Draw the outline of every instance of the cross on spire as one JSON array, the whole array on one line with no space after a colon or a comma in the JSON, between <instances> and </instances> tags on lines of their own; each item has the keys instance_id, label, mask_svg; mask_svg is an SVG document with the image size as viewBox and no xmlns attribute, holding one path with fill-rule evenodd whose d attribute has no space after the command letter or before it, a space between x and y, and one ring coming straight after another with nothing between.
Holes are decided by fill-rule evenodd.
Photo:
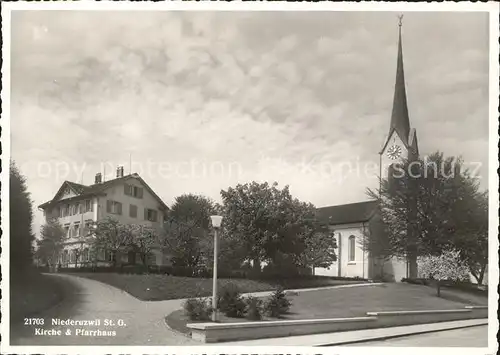
<instances>
[{"instance_id":1,"label":"cross on spire","mask_svg":"<svg viewBox=\"0 0 500 355\"><path fill-rule=\"evenodd\" d=\"M399 15L398 14L399 24L400 29L402 26L402 20L404 16L403 14Z\"/></svg>"}]
</instances>

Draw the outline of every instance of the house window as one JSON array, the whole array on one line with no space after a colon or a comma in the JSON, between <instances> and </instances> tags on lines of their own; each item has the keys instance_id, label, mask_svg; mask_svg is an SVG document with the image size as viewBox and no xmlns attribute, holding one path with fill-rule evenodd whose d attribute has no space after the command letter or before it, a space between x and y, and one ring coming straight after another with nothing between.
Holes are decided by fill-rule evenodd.
<instances>
[{"instance_id":1,"label":"house window","mask_svg":"<svg viewBox=\"0 0 500 355\"><path fill-rule=\"evenodd\" d=\"M91 230L93 225L93 221L91 220L86 220L85 223L84 229L84 233L90 233Z\"/></svg>"},{"instance_id":2,"label":"house window","mask_svg":"<svg viewBox=\"0 0 500 355\"><path fill-rule=\"evenodd\" d=\"M85 207L84 211L87 212L92 212L93 210L93 206L91 202L93 201L90 200L86 200L85 203Z\"/></svg>"},{"instance_id":3,"label":"house window","mask_svg":"<svg viewBox=\"0 0 500 355\"><path fill-rule=\"evenodd\" d=\"M73 236L78 237L80 236L80 223L78 222L76 223L75 223L73 227L74 229Z\"/></svg>"},{"instance_id":4,"label":"house window","mask_svg":"<svg viewBox=\"0 0 500 355\"><path fill-rule=\"evenodd\" d=\"M129 215L129 216L133 218L137 218L137 213L138 209L136 205L130 204Z\"/></svg>"},{"instance_id":5,"label":"house window","mask_svg":"<svg viewBox=\"0 0 500 355\"><path fill-rule=\"evenodd\" d=\"M156 222L157 220L157 211L153 209L147 209L146 207L145 212L145 214L144 219L149 221Z\"/></svg>"},{"instance_id":6,"label":"house window","mask_svg":"<svg viewBox=\"0 0 500 355\"><path fill-rule=\"evenodd\" d=\"M89 257L89 249L87 248L86 247L83 251L82 255L82 259L84 262L88 262L90 258Z\"/></svg>"},{"instance_id":7,"label":"house window","mask_svg":"<svg viewBox=\"0 0 500 355\"><path fill-rule=\"evenodd\" d=\"M127 184L125 184L124 187L124 191L125 195L131 196L137 198L143 198L143 188Z\"/></svg>"},{"instance_id":8,"label":"house window","mask_svg":"<svg viewBox=\"0 0 500 355\"><path fill-rule=\"evenodd\" d=\"M65 234L67 238L69 237L70 233L70 225L68 224L67 223L64 227Z\"/></svg>"},{"instance_id":9,"label":"house window","mask_svg":"<svg viewBox=\"0 0 500 355\"><path fill-rule=\"evenodd\" d=\"M348 240L348 253L349 261L355 261L355 246L356 248L355 241L355 236L351 235Z\"/></svg>"},{"instance_id":10,"label":"house window","mask_svg":"<svg viewBox=\"0 0 500 355\"><path fill-rule=\"evenodd\" d=\"M69 261L69 259L68 250L64 250L63 255L63 264L67 264Z\"/></svg>"},{"instance_id":11,"label":"house window","mask_svg":"<svg viewBox=\"0 0 500 355\"><path fill-rule=\"evenodd\" d=\"M63 213L63 217L69 216L70 212L70 205L68 204L67 203L64 207Z\"/></svg>"},{"instance_id":12,"label":"house window","mask_svg":"<svg viewBox=\"0 0 500 355\"><path fill-rule=\"evenodd\" d=\"M63 216L63 209L62 207L58 207L58 212L59 218L62 218Z\"/></svg>"},{"instance_id":13,"label":"house window","mask_svg":"<svg viewBox=\"0 0 500 355\"><path fill-rule=\"evenodd\" d=\"M76 262L76 258L77 254L76 250L72 250L70 254L70 261L71 263L75 263Z\"/></svg>"},{"instance_id":14,"label":"house window","mask_svg":"<svg viewBox=\"0 0 500 355\"><path fill-rule=\"evenodd\" d=\"M97 255L98 260L102 261L105 260L105 255L106 257L104 249L99 249Z\"/></svg>"},{"instance_id":15,"label":"house window","mask_svg":"<svg viewBox=\"0 0 500 355\"><path fill-rule=\"evenodd\" d=\"M119 202L114 201L110 200L107 200L107 212L113 214L121 215L122 213L122 204Z\"/></svg>"}]
</instances>

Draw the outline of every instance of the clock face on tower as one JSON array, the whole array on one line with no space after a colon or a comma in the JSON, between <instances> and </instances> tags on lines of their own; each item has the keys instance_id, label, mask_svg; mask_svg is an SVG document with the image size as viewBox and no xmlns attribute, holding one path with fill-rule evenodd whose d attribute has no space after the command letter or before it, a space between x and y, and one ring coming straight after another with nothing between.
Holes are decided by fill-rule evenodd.
<instances>
[{"instance_id":1,"label":"clock face on tower","mask_svg":"<svg viewBox=\"0 0 500 355\"><path fill-rule=\"evenodd\" d=\"M402 150L400 146L396 145L392 145L388 150L387 152L387 156L392 160L396 160L397 159L401 156Z\"/></svg>"}]
</instances>

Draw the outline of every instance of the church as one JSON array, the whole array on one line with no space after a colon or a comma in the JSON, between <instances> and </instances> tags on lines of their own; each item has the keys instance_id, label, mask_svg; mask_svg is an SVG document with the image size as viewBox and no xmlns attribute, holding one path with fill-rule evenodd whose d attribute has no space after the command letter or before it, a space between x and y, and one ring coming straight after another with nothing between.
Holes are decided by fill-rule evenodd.
<instances>
[{"instance_id":1,"label":"church","mask_svg":"<svg viewBox=\"0 0 500 355\"><path fill-rule=\"evenodd\" d=\"M384 262L371 257L367 251L362 247L363 236L368 227L369 221L373 218L376 207L376 201L371 200L362 202L318 208L316 213L319 220L328 225L337 242L337 261L329 268L315 268L314 273L318 275L323 275L341 277L356 277L372 279L380 278L383 273L385 281L393 281L400 282L402 278L406 278L416 273L416 259L410 260L394 258ZM396 75L392 113L387 137L382 143L382 147L379 153L380 176L387 178L388 168L394 163L401 159L416 159L419 155L416 130L410 126L405 84L401 30L401 21L400 19Z\"/></svg>"}]
</instances>

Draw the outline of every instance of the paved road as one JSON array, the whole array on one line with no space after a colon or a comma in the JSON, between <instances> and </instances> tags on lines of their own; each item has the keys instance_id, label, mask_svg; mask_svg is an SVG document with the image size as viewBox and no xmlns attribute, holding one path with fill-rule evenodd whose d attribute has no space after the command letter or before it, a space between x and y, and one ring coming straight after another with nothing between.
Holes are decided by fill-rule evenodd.
<instances>
[{"instance_id":1,"label":"paved road","mask_svg":"<svg viewBox=\"0 0 500 355\"><path fill-rule=\"evenodd\" d=\"M472 327L453 330L442 331L431 333L388 339L384 341L374 341L348 345L349 346L376 346L391 347L395 346L410 347L488 347L488 326L475 326L477 327Z\"/></svg>"},{"instance_id":2,"label":"paved road","mask_svg":"<svg viewBox=\"0 0 500 355\"><path fill-rule=\"evenodd\" d=\"M44 326L27 326L19 324L11 328L11 345L200 345L200 343L169 329L164 322L165 316L181 307L182 300L176 300L153 302L141 301L118 289L97 281L66 275L50 275L58 280L62 285L65 296L64 301L57 306L43 313L38 317L44 319ZM71 320L100 320L100 325L64 326L52 326L52 319ZM88 331L115 331L116 335L93 336L89 333L82 332L76 336L77 329L82 329ZM40 330L61 330L62 335L35 335L36 327ZM104 324L106 320L112 321L116 324L107 326ZM67 330L71 330L71 335L66 335ZM119 326L118 322L123 322L124 326Z\"/></svg>"},{"instance_id":3,"label":"paved road","mask_svg":"<svg viewBox=\"0 0 500 355\"><path fill-rule=\"evenodd\" d=\"M53 309L48 310L39 316L44 319L44 326L26 326L21 324L11 327L11 345L204 345L168 328L164 320L165 316L181 308L184 300L146 301L139 300L119 289L100 282L71 275L57 274L48 274L62 285L64 292L64 301ZM101 320L99 325L63 325L59 326L51 324L53 319L87 321ZM117 335L96 335L87 331L115 331ZM353 285L331 286L336 288L372 286L377 284L351 284ZM36 335L41 331L61 331L62 335ZM270 294L270 292L258 292L249 294L257 297ZM105 321L111 321L116 324L106 326ZM301 292L308 292L316 289L295 290ZM118 322L123 322L124 326L119 326ZM79 329L84 331L76 334ZM71 334L66 334L69 330Z\"/></svg>"}]
</instances>

